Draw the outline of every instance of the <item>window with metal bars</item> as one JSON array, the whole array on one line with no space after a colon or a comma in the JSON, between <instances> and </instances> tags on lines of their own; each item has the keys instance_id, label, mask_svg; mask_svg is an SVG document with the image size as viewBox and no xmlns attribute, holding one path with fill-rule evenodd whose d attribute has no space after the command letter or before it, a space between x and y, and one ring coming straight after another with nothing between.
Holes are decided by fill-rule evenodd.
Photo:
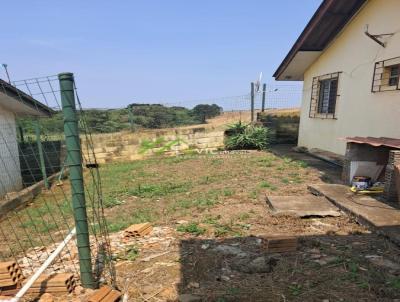
<instances>
[{"instance_id":1,"label":"window with metal bars","mask_svg":"<svg viewBox=\"0 0 400 302\"><path fill-rule=\"evenodd\" d=\"M338 94L338 90L339 72L329 74L313 78L312 92L310 106L310 111L309 116L312 118L335 118L336 105Z\"/></svg>"},{"instance_id":2,"label":"window with metal bars","mask_svg":"<svg viewBox=\"0 0 400 302\"><path fill-rule=\"evenodd\" d=\"M380 92L389 91L400 90L400 85L399 81L400 75L400 57L395 57L397 58L393 58L381 61L375 63L374 69L374 73L373 78L371 92Z\"/></svg>"}]
</instances>

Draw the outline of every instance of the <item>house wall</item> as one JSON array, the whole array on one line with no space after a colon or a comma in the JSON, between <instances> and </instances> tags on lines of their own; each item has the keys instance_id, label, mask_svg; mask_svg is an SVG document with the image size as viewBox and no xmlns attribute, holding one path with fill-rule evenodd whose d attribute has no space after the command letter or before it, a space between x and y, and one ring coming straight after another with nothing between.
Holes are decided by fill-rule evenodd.
<instances>
[{"instance_id":1,"label":"house wall","mask_svg":"<svg viewBox=\"0 0 400 302\"><path fill-rule=\"evenodd\" d=\"M18 146L16 138L16 126L14 114L0 107L0 198L2 198L6 193L20 190L22 187L22 181L20 169Z\"/></svg>"},{"instance_id":2,"label":"house wall","mask_svg":"<svg viewBox=\"0 0 400 302\"><path fill-rule=\"evenodd\" d=\"M345 28L342 32L309 68L304 75L304 85L298 145L310 148L317 148L344 155L346 148L345 140L338 140L347 136L367 136L400 138L400 91L390 91L371 93L371 87L375 62L400 56L400 0L370 0ZM337 119L331 119L309 118L312 81L313 77L336 72L341 72L339 80L336 114ZM366 24L369 24L369 32L373 34L396 33L391 37L386 38L387 46L383 48L364 34Z\"/></svg>"}]
</instances>

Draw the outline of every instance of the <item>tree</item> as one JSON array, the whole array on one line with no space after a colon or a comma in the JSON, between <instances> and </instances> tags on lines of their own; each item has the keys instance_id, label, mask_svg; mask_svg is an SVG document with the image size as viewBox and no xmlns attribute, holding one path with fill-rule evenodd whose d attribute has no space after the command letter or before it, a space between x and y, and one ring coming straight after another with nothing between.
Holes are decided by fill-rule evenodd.
<instances>
[{"instance_id":1,"label":"tree","mask_svg":"<svg viewBox=\"0 0 400 302\"><path fill-rule=\"evenodd\" d=\"M192 109L193 115L197 117L202 123L206 123L206 119L207 119L220 115L222 112L222 107L219 106L215 104L210 105L206 104L201 104L197 105Z\"/></svg>"}]
</instances>

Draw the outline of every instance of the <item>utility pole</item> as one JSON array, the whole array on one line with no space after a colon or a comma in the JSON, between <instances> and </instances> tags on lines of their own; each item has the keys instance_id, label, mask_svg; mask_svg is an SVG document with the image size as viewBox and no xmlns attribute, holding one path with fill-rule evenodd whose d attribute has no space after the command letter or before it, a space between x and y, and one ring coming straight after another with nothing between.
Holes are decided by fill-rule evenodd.
<instances>
[{"instance_id":1,"label":"utility pole","mask_svg":"<svg viewBox=\"0 0 400 302\"><path fill-rule=\"evenodd\" d=\"M251 82L251 121L253 124L254 120L254 96L255 98L254 93L255 95L254 90L254 82Z\"/></svg>"},{"instance_id":2,"label":"utility pole","mask_svg":"<svg viewBox=\"0 0 400 302\"><path fill-rule=\"evenodd\" d=\"M266 83L263 84L262 97L262 110L260 111L264 112L265 110L265 105L266 89Z\"/></svg>"}]
</instances>

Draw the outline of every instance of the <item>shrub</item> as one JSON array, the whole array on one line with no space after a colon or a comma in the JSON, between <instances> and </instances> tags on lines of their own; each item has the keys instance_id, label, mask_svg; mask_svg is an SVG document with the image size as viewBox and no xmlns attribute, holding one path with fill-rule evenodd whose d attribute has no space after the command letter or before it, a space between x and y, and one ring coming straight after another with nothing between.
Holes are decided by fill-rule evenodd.
<instances>
[{"instance_id":1,"label":"shrub","mask_svg":"<svg viewBox=\"0 0 400 302\"><path fill-rule=\"evenodd\" d=\"M203 229L205 228L199 227L197 223L190 223L186 224L183 224L178 226L177 231L182 232L189 233L193 234L197 236L202 234L207 230Z\"/></svg>"},{"instance_id":2,"label":"shrub","mask_svg":"<svg viewBox=\"0 0 400 302\"><path fill-rule=\"evenodd\" d=\"M254 125L250 124L244 124L241 122L239 122L229 126L225 133L226 134L225 145L226 149L230 150L247 149L252 149L263 150L267 148L269 141L269 133L268 128L261 126Z\"/></svg>"}]
</instances>

